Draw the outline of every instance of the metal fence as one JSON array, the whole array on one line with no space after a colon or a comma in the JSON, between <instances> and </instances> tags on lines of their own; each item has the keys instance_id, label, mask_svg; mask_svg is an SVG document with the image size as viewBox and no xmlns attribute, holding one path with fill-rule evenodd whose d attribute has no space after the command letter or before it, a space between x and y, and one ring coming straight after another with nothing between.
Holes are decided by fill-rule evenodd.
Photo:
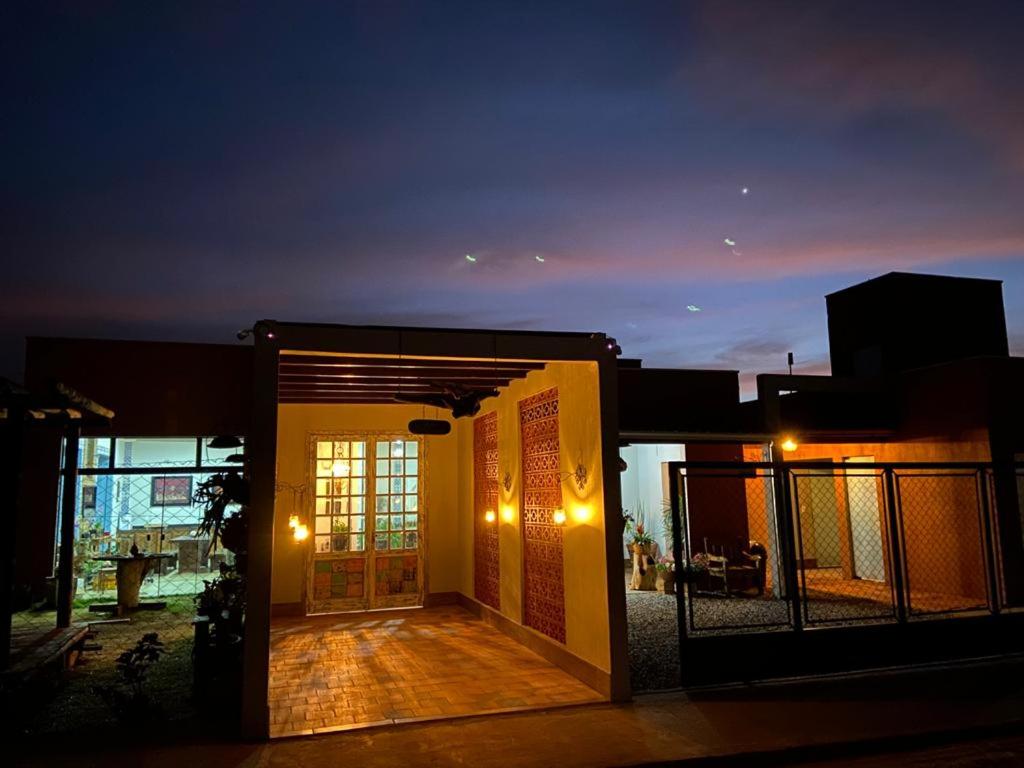
<instances>
[{"instance_id":1,"label":"metal fence","mask_svg":"<svg viewBox=\"0 0 1024 768\"><path fill-rule=\"evenodd\" d=\"M674 506L680 630L691 636L907 622L1000 611L1005 593L995 513L991 464L888 464L852 461L840 462L710 464L682 463L673 466ZM1016 470L1018 489L1024 487L1020 469Z\"/></svg>"},{"instance_id":2,"label":"metal fence","mask_svg":"<svg viewBox=\"0 0 1024 768\"><path fill-rule=\"evenodd\" d=\"M876 664L901 655L903 664L930 653L928 638L943 639L935 654L954 653L968 637L977 648L987 647L976 639L1020 630L1013 613L1024 613L1024 467L966 463L879 463L849 458L840 462L671 462L669 466L675 592L627 590L631 678L634 691L676 687L682 682L751 679L764 674L801 674L801 670L826 668L833 657L840 670L847 653ZM963 623L968 619L988 620L1006 613L1001 631ZM813 646L817 658L800 659Z\"/></svg>"}]
</instances>

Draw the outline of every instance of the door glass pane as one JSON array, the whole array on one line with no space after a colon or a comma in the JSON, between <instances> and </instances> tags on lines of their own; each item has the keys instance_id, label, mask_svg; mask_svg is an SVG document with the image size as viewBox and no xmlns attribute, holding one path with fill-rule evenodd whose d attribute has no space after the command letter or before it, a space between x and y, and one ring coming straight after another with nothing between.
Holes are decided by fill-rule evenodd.
<instances>
[{"instance_id":1,"label":"door glass pane","mask_svg":"<svg viewBox=\"0 0 1024 768\"><path fill-rule=\"evenodd\" d=\"M348 513L364 511L364 481L353 476L365 473L365 460L353 460L352 456L365 456L365 441L336 440L332 441L318 441L316 468L317 475L314 511L315 552L320 553L359 551L365 542L363 538L351 536L353 522Z\"/></svg>"}]
</instances>

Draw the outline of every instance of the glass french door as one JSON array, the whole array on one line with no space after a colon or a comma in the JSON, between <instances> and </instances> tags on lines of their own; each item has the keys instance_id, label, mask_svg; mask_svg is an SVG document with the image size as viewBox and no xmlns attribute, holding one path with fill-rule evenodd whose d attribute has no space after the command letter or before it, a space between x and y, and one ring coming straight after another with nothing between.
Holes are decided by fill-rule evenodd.
<instances>
[{"instance_id":1,"label":"glass french door","mask_svg":"<svg viewBox=\"0 0 1024 768\"><path fill-rule=\"evenodd\" d=\"M307 613L324 613L422 605L423 586L422 486L423 462L421 441L409 435L317 436L311 438L311 471L314 489L312 550L307 591Z\"/></svg>"}]
</instances>

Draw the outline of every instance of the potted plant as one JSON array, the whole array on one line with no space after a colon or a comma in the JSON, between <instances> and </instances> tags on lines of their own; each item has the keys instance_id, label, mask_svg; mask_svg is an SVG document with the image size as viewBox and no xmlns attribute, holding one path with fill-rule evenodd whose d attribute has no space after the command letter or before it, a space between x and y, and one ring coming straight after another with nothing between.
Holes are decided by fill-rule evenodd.
<instances>
[{"instance_id":1,"label":"potted plant","mask_svg":"<svg viewBox=\"0 0 1024 768\"><path fill-rule=\"evenodd\" d=\"M698 580L702 574L706 573L709 562L705 553L697 553L686 563L681 568L677 569L677 579L682 582L688 583L692 583Z\"/></svg>"},{"instance_id":2,"label":"potted plant","mask_svg":"<svg viewBox=\"0 0 1024 768\"><path fill-rule=\"evenodd\" d=\"M666 595L671 595L675 594L675 564L673 559L669 556L662 556L655 566L656 574L656 589Z\"/></svg>"},{"instance_id":3,"label":"potted plant","mask_svg":"<svg viewBox=\"0 0 1024 768\"><path fill-rule=\"evenodd\" d=\"M654 565L651 555L652 538L647 531L642 506L638 510L632 530L631 546L633 569L630 584L630 589L641 590L653 590L655 586L655 570L651 567Z\"/></svg>"}]
</instances>

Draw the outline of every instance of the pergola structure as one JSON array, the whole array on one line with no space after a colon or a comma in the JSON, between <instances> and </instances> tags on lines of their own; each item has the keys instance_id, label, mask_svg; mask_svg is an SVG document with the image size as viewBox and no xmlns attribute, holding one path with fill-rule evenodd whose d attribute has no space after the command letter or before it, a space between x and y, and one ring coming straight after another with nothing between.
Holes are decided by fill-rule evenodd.
<instances>
[{"instance_id":1,"label":"pergola structure","mask_svg":"<svg viewBox=\"0 0 1024 768\"><path fill-rule=\"evenodd\" d=\"M44 425L61 428L65 440L62 471L64 492L62 497L60 515L60 546L57 579L57 605L56 628L68 627L71 621L75 500L75 489L77 485L79 439L83 425L106 425L114 416L114 412L58 381L41 390L29 390L7 379L0 379L0 468L3 495L0 506L8 523L0 562L0 669L6 669L10 663L11 621L13 609L14 558L23 458L24 437L27 430Z\"/></svg>"},{"instance_id":2,"label":"pergola structure","mask_svg":"<svg viewBox=\"0 0 1024 768\"><path fill-rule=\"evenodd\" d=\"M454 387L464 391L477 391L506 387L512 380L525 378L530 371L544 369L544 362L471 360L446 360L393 356L361 356L343 357L288 353L281 353L278 389L279 403L371 404L420 399L446 395Z\"/></svg>"}]
</instances>

